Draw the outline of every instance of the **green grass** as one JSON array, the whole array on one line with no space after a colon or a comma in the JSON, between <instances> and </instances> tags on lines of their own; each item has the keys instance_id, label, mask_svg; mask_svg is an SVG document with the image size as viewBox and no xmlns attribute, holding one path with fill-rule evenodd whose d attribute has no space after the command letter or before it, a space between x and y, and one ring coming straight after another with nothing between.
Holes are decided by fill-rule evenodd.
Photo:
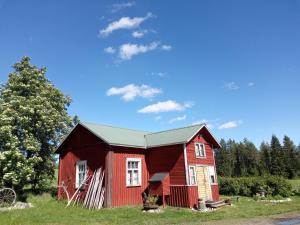
<instances>
[{"instance_id":1,"label":"green grass","mask_svg":"<svg viewBox=\"0 0 300 225\"><path fill-rule=\"evenodd\" d=\"M300 179L294 179L292 180L288 180L288 181L292 186L293 190L300 190Z\"/></svg>"},{"instance_id":2,"label":"green grass","mask_svg":"<svg viewBox=\"0 0 300 225\"><path fill-rule=\"evenodd\" d=\"M46 194L39 196L30 196L28 200L33 203L34 208L4 212L0 212L0 225L43 225L74 224L78 225L119 224L198 224L202 222L207 221L247 218L251 218L261 216L268 216L283 213L300 211L300 197L293 197L293 201L289 202L276 204L257 202L250 198L241 198L239 202L233 201L234 206L230 207L226 207L210 213L202 213L194 212L188 209L176 208L169 207L165 209L163 213L155 214L143 213L140 206L115 208L111 209L103 209L99 211L93 211L85 209L81 207L75 207L65 208L65 202L58 201Z\"/></svg>"}]
</instances>

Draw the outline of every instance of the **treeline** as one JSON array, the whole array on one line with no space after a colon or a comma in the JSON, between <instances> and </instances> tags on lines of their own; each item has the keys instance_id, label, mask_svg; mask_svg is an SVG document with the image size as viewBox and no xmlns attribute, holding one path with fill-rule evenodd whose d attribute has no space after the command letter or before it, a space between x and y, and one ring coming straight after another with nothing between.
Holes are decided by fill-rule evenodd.
<instances>
[{"instance_id":1,"label":"treeline","mask_svg":"<svg viewBox=\"0 0 300 225\"><path fill-rule=\"evenodd\" d=\"M220 142L222 148L218 151L216 151L216 157L217 175L224 177L242 177L257 176L274 175L292 179L300 176L300 144L297 148L292 140L288 136L284 136L282 144L274 134L271 139L270 143L262 142L258 150L250 140L244 139L241 143L230 139L226 142L223 138Z\"/></svg>"}]
</instances>

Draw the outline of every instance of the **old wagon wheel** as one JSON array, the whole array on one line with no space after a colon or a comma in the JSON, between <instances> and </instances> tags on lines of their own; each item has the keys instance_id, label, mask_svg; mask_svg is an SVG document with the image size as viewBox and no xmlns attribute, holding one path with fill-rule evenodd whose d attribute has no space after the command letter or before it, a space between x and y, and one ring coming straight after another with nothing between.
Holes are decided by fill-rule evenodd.
<instances>
[{"instance_id":1,"label":"old wagon wheel","mask_svg":"<svg viewBox=\"0 0 300 225\"><path fill-rule=\"evenodd\" d=\"M0 189L0 207L10 206L14 204L16 200L16 193L13 189L9 188L2 188L4 189Z\"/></svg>"}]
</instances>

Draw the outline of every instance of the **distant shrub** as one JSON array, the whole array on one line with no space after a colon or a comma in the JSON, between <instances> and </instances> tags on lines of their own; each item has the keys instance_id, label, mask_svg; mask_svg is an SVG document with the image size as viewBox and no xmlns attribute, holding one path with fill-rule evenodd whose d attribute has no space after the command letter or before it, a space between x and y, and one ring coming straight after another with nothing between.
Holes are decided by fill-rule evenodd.
<instances>
[{"instance_id":1,"label":"distant shrub","mask_svg":"<svg viewBox=\"0 0 300 225\"><path fill-rule=\"evenodd\" d=\"M288 183L286 179L276 176L268 176L264 177L251 177L229 178L225 178L219 177L219 185L220 193L224 195L235 195L246 196L250 197L253 196L260 191L263 190L265 191L266 195L287 197L292 194L292 186Z\"/></svg>"}]
</instances>

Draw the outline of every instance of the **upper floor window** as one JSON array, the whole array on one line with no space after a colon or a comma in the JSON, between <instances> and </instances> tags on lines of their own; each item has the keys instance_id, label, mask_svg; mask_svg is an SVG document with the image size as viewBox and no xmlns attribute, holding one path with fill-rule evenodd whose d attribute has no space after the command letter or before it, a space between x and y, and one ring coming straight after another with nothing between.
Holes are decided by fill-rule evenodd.
<instances>
[{"instance_id":1,"label":"upper floor window","mask_svg":"<svg viewBox=\"0 0 300 225\"><path fill-rule=\"evenodd\" d=\"M196 157L206 157L205 149L205 145L202 143L195 143L195 151Z\"/></svg>"},{"instance_id":2,"label":"upper floor window","mask_svg":"<svg viewBox=\"0 0 300 225\"><path fill-rule=\"evenodd\" d=\"M127 158L126 163L126 172L127 170L126 185L129 186L140 186L141 184L141 159L139 158Z\"/></svg>"},{"instance_id":3,"label":"upper floor window","mask_svg":"<svg viewBox=\"0 0 300 225\"><path fill-rule=\"evenodd\" d=\"M79 160L81 161L77 161L76 166L76 179L75 188L79 188L79 187L83 182L85 178L87 169L87 161L85 160Z\"/></svg>"}]
</instances>

